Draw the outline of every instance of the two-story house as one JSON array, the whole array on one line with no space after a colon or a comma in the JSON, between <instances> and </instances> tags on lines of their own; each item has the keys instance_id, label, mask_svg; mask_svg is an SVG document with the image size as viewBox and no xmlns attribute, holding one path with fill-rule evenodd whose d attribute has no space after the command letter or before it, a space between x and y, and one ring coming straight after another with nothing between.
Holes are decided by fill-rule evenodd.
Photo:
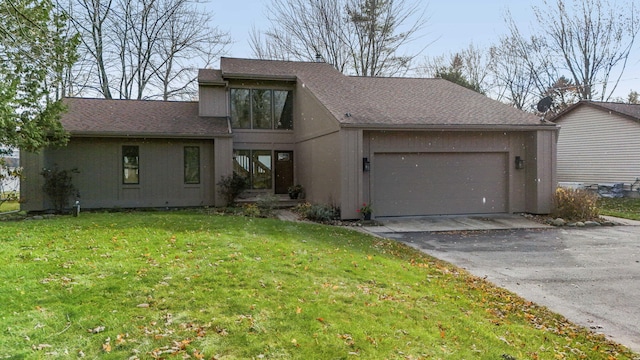
<instances>
[{"instance_id":1,"label":"two-story house","mask_svg":"<svg viewBox=\"0 0 640 360\"><path fill-rule=\"evenodd\" d=\"M22 153L25 176L22 187L23 209L32 211L45 210L51 205L42 192L41 170L46 167L77 168L79 172L74 181L80 192L82 206L88 208L114 208L212 206L225 206L217 188L218 180L235 172L249 178L251 193L286 194L290 184L304 185L307 202L338 205L343 219L359 218L358 210L363 203L373 203L374 216L400 216L529 212L549 213L556 182L556 143L558 129L555 125L442 79L402 78L369 78L345 76L326 63L274 61L222 58L219 70L205 69L199 72L199 102L171 102L67 98L68 111L60 121L72 137L66 148L45 150L38 154Z\"/></svg>"}]
</instances>

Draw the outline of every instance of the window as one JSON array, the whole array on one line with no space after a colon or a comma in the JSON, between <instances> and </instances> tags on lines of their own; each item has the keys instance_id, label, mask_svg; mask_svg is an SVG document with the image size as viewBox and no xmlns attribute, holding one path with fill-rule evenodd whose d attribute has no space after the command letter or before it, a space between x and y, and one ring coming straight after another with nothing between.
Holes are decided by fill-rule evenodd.
<instances>
[{"instance_id":1,"label":"window","mask_svg":"<svg viewBox=\"0 0 640 360\"><path fill-rule=\"evenodd\" d=\"M234 171L238 174L248 179L250 185L250 189L272 189L272 154L270 150L234 150Z\"/></svg>"},{"instance_id":2,"label":"window","mask_svg":"<svg viewBox=\"0 0 640 360\"><path fill-rule=\"evenodd\" d=\"M123 172L123 184L139 184L139 146L122 146Z\"/></svg>"},{"instance_id":3,"label":"window","mask_svg":"<svg viewBox=\"0 0 640 360\"><path fill-rule=\"evenodd\" d=\"M273 93L274 113L275 125L277 129L293 129L293 91L286 91L274 90Z\"/></svg>"},{"instance_id":4,"label":"window","mask_svg":"<svg viewBox=\"0 0 640 360\"><path fill-rule=\"evenodd\" d=\"M251 128L250 107L250 89L230 89L231 104L231 108L232 128Z\"/></svg>"},{"instance_id":5,"label":"window","mask_svg":"<svg viewBox=\"0 0 640 360\"><path fill-rule=\"evenodd\" d=\"M200 148L197 146L184 146L184 184L200 184Z\"/></svg>"},{"instance_id":6,"label":"window","mask_svg":"<svg viewBox=\"0 0 640 360\"><path fill-rule=\"evenodd\" d=\"M293 128L293 91L287 90L253 89L230 89L231 111L231 122L233 128L242 129L278 129L289 130Z\"/></svg>"}]
</instances>

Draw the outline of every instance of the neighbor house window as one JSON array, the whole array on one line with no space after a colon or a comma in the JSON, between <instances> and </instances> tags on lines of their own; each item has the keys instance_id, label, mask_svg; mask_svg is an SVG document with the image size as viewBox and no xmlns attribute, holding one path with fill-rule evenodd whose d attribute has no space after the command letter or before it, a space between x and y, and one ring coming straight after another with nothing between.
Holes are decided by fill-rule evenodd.
<instances>
[{"instance_id":1,"label":"neighbor house window","mask_svg":"<svg viewBox=\"0 0 640 360\"><path fill-rule=\"evenodd\" d=\"M272 154L271 150L234 150L234 171L248 180L250 189L271 189L272 185Z\"/></svg>"},{"instance_id":2,"label":"neighbor house window","mask_svg":"<svg viewBox=\"0 0 640 360\"><path fill-rule=\"evenodd\" d=\"M200 148L197 146L184 146L184 184L200 184Z\"/></svg>"},{"instance_id":3,"label":"neighbor house window","mask_svg":"<svg viewBox=\"0 0 640 360\"><path fill-rule=\"evenodd\" d=\"M231 89L230 92L231 123L233 128L242 129L280 129L289 130L293 128L293 91L287 90L255 89Z\"/></svg>"},{"instance_id":4,"label":"neighbor house window","mask_svg":"<svg viewBox=\"0 0 640 360\"><path fill-rule=\"evenodd\" d=\"M123 184L139 184L139 146L122 146L123 172Z\"/></svg>"}]
</instances>

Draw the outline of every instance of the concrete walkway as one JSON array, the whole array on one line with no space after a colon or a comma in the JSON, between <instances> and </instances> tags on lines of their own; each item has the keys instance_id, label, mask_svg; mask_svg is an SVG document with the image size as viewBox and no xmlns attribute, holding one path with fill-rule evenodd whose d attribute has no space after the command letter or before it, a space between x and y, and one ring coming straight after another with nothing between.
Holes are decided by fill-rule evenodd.
<instances>
[{"instance_id":1,"label":"concrete walkway","mask_svg":"<svg viewBox=\"0 0 640 360\"><path fill-rule=\"evenodd\" d=\"M542 224L533 220L517 214L489 214L485 215L467 215L445 216L398 217L390 217L376 218L377 225L364 225L363 229L373 234L403 233L412 232L431 232L464 231L493 230L549 228L550 225Z\"/></svg>"}]
</instances>

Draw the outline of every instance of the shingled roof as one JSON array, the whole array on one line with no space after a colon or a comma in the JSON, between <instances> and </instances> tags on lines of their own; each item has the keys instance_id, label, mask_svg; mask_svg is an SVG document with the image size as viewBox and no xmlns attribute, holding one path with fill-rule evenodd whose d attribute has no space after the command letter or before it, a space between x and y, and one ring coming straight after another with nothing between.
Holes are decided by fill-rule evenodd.
<instances>
[{"instance_id":1,"label":"shingled roof","mask_svg":"<svg viewBox=\"0 0 640 360\"><path fill-rule=\"evenodd\" d=\"M587 106L599 109L608 112L616 113L619 115L629 118L638 122L640 122L640 104L631 104L607 102L603 102L589 101L583 100L569 107L565 110L552 119L552 121L556 121L560 120L563 116L579 107L583 106Z\"/></svg>"},{"instance_id":2,"label":"shingled roof","mask_svg":"<svg viewBox=\"0 0 640 360\"><path fill-rule=\"evenodd\" d=\"M379 78L345 76L328 64L313 62L299 62L221 58L222 77L226 79L286 79L301 82L334 116L343 126L384 127L464 126L498 127L503 126L556 126L548 123L542 123L538 117L521 111L463 87L442 79L406 78Z\"/></svg>"},{"instance_id":3,"label":"shingled roof","mask_svg":"<svg viewBox=\"0 0 640 360\"><path fill-rule=\"evenodd\" d=\"M206 138L230 134L227 118L198 117L198 102L176 102L132 100L116 100L81 98L66 98L63 101L69 110L61 117L61 122L65 129L73 135L80 136L107 136Z\"/></svg>"}]
</instances>

